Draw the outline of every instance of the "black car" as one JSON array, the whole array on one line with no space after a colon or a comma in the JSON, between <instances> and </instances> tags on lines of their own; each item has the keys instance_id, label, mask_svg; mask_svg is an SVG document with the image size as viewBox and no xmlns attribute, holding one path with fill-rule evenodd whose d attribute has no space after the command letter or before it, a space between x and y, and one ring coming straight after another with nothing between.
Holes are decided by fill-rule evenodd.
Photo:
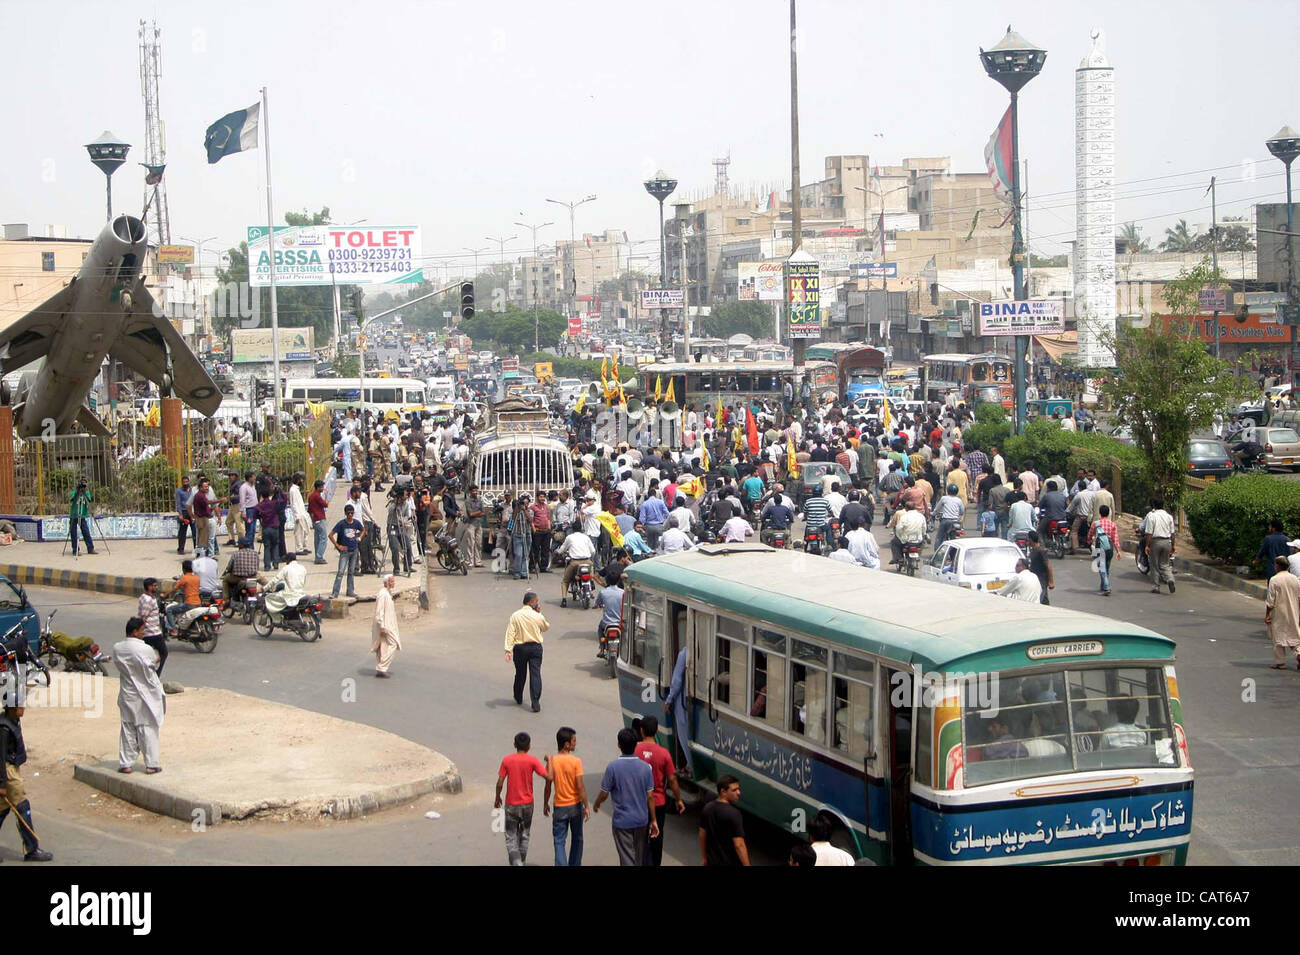
<instances>
[{"instance_id":1,"label":"black car","mask_svg":"<svg viewBox=\"0 0 1300 955\"><path fill-rule=\"evenodd\" d=\"M1233 462L1227 444L1221 440L1197 438L1191 441L1188 455L1187 472L1189 476L1209 481L1222 480L1233 473Z\"/></svg>"}]
</instances>

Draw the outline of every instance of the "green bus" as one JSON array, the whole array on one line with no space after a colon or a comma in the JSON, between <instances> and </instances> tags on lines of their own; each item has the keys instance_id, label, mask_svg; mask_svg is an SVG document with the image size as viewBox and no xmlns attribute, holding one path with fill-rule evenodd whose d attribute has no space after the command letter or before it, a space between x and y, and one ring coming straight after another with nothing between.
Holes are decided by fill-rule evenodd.
<instances>
[{"instance_id":1,"label":"green bus","mask_svg":"<svg viewBox=\"0 0 1300 955\"><path fill-rule=\"evenodd\" d=\"M1083 863L1122 865L1184 864L1190 835L1193 783L1170 639L1138 626L1081 612L1014 601L756 544L721 544L646 560L629 567L617 672L624 722L661 708L676 689L662 742L679 753L706 790L728 772L742 780L742 809L794 832L803 832L812 815L826 809L840 822L835 843L875 863L944 865Z\"/></svg>"}]
</instances>

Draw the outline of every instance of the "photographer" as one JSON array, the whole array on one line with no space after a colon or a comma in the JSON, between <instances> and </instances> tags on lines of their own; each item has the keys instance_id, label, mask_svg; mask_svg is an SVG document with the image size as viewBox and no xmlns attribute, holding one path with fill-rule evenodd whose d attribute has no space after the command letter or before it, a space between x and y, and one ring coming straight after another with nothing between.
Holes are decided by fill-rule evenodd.
<instances>
[{"instance_id":1,"label":"photographer","mask_svg":"<svg viewBox=\"0 0 1300 955\"><path fill-rule=\"evenodd\" d=\"M95 555L95 550L89 527L90 505L93 499L88 489L87 481L82 477L70 495L69 529L73 556L78 556L78 528L84 538L87 555Z\"/></svg>"}]
</instances>

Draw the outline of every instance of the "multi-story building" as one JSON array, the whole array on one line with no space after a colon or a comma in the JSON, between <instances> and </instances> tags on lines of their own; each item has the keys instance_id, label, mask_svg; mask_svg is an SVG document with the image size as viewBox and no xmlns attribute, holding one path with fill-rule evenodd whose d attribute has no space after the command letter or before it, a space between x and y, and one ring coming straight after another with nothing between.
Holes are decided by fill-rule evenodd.
<instances>
[{"instance_id":1,"label":"multi-story building","mask_svg":"<svg viewBox=\"0 0 1300 955\"><path fill-rule=\"evenodd\" d=\"M602 283L615 279L628 268L629 246L627 234L620 230L607 230L597 234L586 233L573 244L564 239L555 243L560 266L560 300L567 304L572 296L597 294ZM576 288L564 289L563 284L569 275L575 279Z\"/></svg>"},{"instance_id":2,"label":"multi-story building","mask_svg":"<svg viewBox=\"0 0 1300 955\"><path fill-rule=\"evenodd\" d=\"M521 284L521 293L519 304L521 308L530 309L536 306L544 308L558 309L563 296L563 279L562 266L553 249L540 250L536 256L530 255L520 258Z\"/></svg>"},{"instance_id":3,"label":"multi-story building","mask_svg":"<svg viewBox=\"0 0 1300 955\"><path fill-rule=\"evenodd\" d=\"M24 316L66 286L77 273L92 248L92 240L64 238L65 230L55 227L45 229L50 235L31 235L26 224L5 224L4 239L0 241L0 301L4 301L0 313L0 329Z\"/></svg>"}]
</instances>

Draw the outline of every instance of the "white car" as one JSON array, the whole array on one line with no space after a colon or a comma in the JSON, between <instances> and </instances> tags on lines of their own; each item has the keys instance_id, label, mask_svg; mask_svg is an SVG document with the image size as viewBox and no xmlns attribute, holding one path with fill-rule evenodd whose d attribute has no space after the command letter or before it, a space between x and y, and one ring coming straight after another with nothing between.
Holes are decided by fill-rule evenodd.
<instances>
[{"instance_id":1,"label":"white car","mask_svg":"<svg viewBox=\"0 0 1300 955\"><path fill-rule=\"evenodd\" d=\"M920 577L977 591L996 591L1006 584L1016 572L1016 564L1022 555L1016 544L999 538L955 538L946 542L922 565Z\"/></svg>"}]
</instances>

